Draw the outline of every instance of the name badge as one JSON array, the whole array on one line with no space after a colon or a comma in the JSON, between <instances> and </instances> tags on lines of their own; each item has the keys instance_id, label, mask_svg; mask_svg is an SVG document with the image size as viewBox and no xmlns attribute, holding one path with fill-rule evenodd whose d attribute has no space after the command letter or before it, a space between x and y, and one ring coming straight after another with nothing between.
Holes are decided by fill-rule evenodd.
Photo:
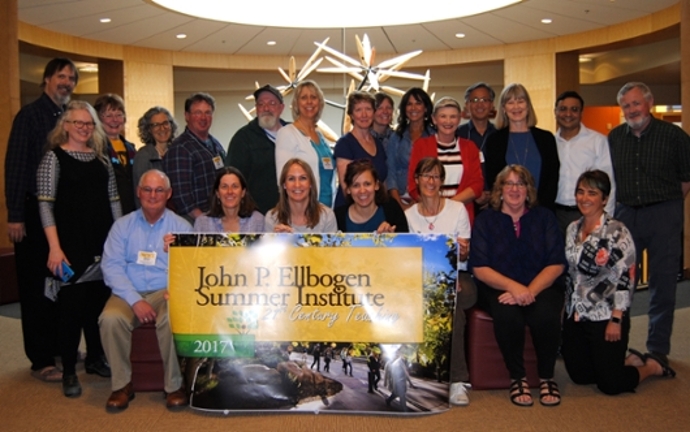
<instances>
[{"instance_id":1,"label":"name badge","mask_svg":"<svg viewBox=\"0 0 690 432\"><path fill-rule=\"evenodd\" d=\"M485 163L485 159L484 156L483 151L480 151L479 153L480 163Z\"/></svg>"},{"instance_id":2,"label":"name badge","mask_svg":"<svg viewBox=\"0 0 690 432\"><path fill-rule=\"evenodd\" d=\"M222 160L221 156L218 155L213 158L213 162L215 167L215 169L222 169L224 166L223 160Z\"/></svg>"},{"instance_id":3,"label":"name badge","mask_svg":"<svg viewBox=\"0 0 690 432\"><path fill-rule=\"evenodd\" d=\"M143 251L139 251L138 253L137 264L148 266L154 266L156 262L156 258L157 254L156 252Z\"/></svg>"},{"instance_id":4,"label":"name badge","mask_svg":"<svg viewBox=\"0 0 690 432\"><path fill-rule=\"evenodd\" d=\"M322 163L325 170L332 170L334 169L332 159L331 157L322 157Z\"/></svg>"}]
</instances>

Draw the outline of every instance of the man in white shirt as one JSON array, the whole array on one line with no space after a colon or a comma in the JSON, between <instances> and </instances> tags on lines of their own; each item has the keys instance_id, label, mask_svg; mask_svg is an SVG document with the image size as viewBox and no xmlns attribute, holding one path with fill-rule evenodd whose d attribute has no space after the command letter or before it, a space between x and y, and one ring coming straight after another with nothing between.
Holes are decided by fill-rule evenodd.
<instances>
[{"instance_id":1,"label":"man in white shirt","mask_svg":"<svg viewBox=\"0 0 690 432\"><path fill-rule=\"evenodd\" d=\"M555 107L555 115L559 130L555 134L560 162L558 191L556 199L556 214L560 228L564 235L568 225L581 216L576 204L575 197L576 181L583 172L594 169L602 170L610 176L612 188L605 210L612 217L615 207L615 186L611 158L607 139L604 135L587 128L581 123L584 104L582 97L576 91L566 91L557 97Z\"/></svg>"}]
</instances>

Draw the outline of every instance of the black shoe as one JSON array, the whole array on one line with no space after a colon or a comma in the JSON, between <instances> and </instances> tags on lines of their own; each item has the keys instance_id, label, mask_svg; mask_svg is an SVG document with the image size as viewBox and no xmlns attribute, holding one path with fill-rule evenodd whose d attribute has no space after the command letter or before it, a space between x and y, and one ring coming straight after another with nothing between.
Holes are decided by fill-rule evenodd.
<instances>
[{"instance_id":1,"label":"black shoe","mask_svg":"<svg viewBox=\"0 0 690 432\"><path fill-rule=\"evenodd\" d=\"M76 375L72 374L73 375L64 375L62 381L63 394L67 397L79 397L82 392L82 388Z\"/></svg>"},{"instance_id":2,"label":"black shoe","mask_svg":"<svg viewBox=\"0 0 690 432\"><path fill-rule=\"evenodd\" d=\"M111 377L111 370L109 365L105 359L102 358L94 362L86 363L85 368L86 373L91 374L96 374L102 377L109 378Z\"/></svg>"},{"instance_id":3,"label":"black shoe","mask_svg":"<svg viewBox=\"0 0 690 432\"><path fill-rule=\"evenodd\" d=\"M668 364L668 359L667 355L658 352L650 351L652 352L648 353L653 355L658 359L662 361L663 363Z\"/></svg>"}]
</instances>

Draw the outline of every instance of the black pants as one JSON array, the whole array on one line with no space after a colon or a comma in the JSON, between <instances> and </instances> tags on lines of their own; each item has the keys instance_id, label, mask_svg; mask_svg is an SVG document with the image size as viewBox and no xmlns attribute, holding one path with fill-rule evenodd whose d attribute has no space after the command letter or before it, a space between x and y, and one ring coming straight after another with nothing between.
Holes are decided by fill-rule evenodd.
<instances>
[{"instance_id":1,"label":"black pants","mask_svg":"<svg viewBox=\"0 0 690 432\"><path fill-rule=\"evenodd\" d=\"M613 395L625 392L633 392L639 382L639 373L636 367L624 365L630 327L630 316L625 315L621 323L621 339L616 342L609 342L605 340L605 331L609 321L587 322L576 322L571 318L565 320L563 324L563 336L562 353L566 369L573 382L583 385L594 384L605 394Z\"/></svg>"},{"instance_id":2,"label":"black pants","mask_svg":"<svg viewBox=\"0 0 690 432\"><path fill-rule=\"evenodd\" d=\"M28 197L25 204L25 223L26 237L20 242L14 244L16 267L18 283L24 347L27 356L31 363L31 370L38 370L55 365L55 356L59 355L58 332L58 307L56 303L46 298L44 294L45 278L50 275L46 265L48 254L48 246L39 216L37 201L35 197Z\"/></svg>"},{"instance_id":3,"label":"black pants","mask_svg":"<svg viewBox=\"0 0 690 432\"><path fill-rule=\"evenodd\" d=\"M554 375L554 370L561 334L561 316L564 303L564 292L560 286L555 285L542 291L537 297L535 302L527 306L505 305L498 302L498 297L504 292L483 286L480 291L486 298L489 313L492 317L494 322L494 333L503 357L511 379L520 379L526 376L523 357L525 338L525 326L529 327L537 358L537 366L539 377L543 379L551 379Z\"/></svg>"},{"instance_id":4,"label":"black pants","mask_svg":"<svg viewBox=\"0 0 690 432\"><path fill-rule=\"evenodd\" d=\"M58 302L60 309L60 351L62 359L63 371L65 375L75 374L75 368L77 361L77 354L83 328L87 349L87 357L85 361L88 364L96 361L104 355L104 351L101 342L98 321L99 316L111 293L102 281L95 281L62 287L58 295Z\"/></svg>"}]
</instances>

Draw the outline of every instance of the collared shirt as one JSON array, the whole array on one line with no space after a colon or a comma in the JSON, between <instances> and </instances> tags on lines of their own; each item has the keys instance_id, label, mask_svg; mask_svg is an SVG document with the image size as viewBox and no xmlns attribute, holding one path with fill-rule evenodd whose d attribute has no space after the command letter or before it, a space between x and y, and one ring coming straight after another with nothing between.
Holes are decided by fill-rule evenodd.
<instances>
[{"instance_id":1,"label":"collared shirt","mask_svg":"<svg viewBox=\"0 0 690 432\"><path fill-rule=\"evenodd\" d=\"M225 152L219 142L213 137L209 135L209 139L215 149L214 153L209 149L205 142L194 135L187 127L184 133L174 140L163 159L163 169L170 179L173 192L172 200L177 213L185 216L190 213L193 209L197 208L206 213L209 209L209 201L217 171L214 162L214 157L219 157L221 162L225 157Z\"/></svg>"},{"instance_id":2,"label":"collared shirt","mask_svg":"<svg viewBox=\"0 0 690 432\"><path fill-rule=\"evenodd\" d=\"M478 149L482 152L488 136L492 133L496 131L495 125L491 122L487 122L487 127L483 135L478 131L472 121L471 119L470 121L458 127L456 134L457 137L468 139L472 141L477 145ZM483 155L482 160L483 162Z\"/></svg>"},{"instance_id":3,"label":"collared shirt","mask_svg":"<svg viewBox=\"0 0 690 432\"><path fill-rule=\"evenodd\" d=\"M619 125L610 132L608 138L616 180L618 201L628 206L637 206L683 198L681 182L690 182L690 136L680 128L670 123L652 117L649 125L642 133L640 137L635 136L627 124Z\"/></svg>"},{"instance_id":4,"label":"collared shirt","mask_svg":"<svg viewBox=\"0 0 690 432\"><path fill-rule=\"evenodd\" d=\"M119 219L113 224L105 244L101 266L106 285L111 288L113 293L124 300L131 306L143 298L140 294L165 289L168 285L168 253L163 251L163 236L168 233L184 233L191 232L192 228L188 222L175 214L171 211L166 209L160 219L153 224L149 223L145 218L141 208ZM151 265L145 265L138 262L140 258L140 252L152 252L156 253L155 262Z\"/></svg>"},{"instance_id":5,"label":"collared shirt","mask_svg":"<svg viewBox=\"0 0 690 432\"><path fill-rule=\"evenodd\" d=\"M581 123L579 133L567 141L560 136L560 128L555 135L560 162L558 189L556 203L566 206L576 206L575 193L577 180L582 173L589 170L598 169L607 173L611 181L611 191L605 209L609 215L613 215L616 200L614 175L608 143L605 136L587 128Z\"/></svg>"},{"instance_id":6,"label":"collared shirt","mask_svg":"<svg viewBox=\"0 0 690 432\"><path fill-rule=\"evenodd\" d=\"M413 143L410 136L409 127L403 131L402 137L395 131L390 137L386 151L387 156L388 176L385 183L389 190L397 190L400 196L405 196L409 195L407 181L409 164ZM421 138L435 134L432 128L428 128L422 133Z\"/></svg>"},{"instance_id":7,"label":"collared shirt","mask_svg":"<svg viewBox=\"0 0 690 432\"><path fill-rule=\"evenodd\" d=\"M605 321L611 318L613 310L626 311L632 303L636 265L636 252L632 236L624 224L603 214L600 221L600 225L581 242L577 239L581 234L582 219L571 223L567 229L565 254L569 265L566 277L566 313L569 318L577 312L577 320L588 321Z\"/></svg>"},{"instance_id":8,"label":"collared shirt","mask_svg":"<svg viewBox=\"0 0 690 432\"><path fill-rule=\"evenodd\" d=\"M38 166L42 158L48 135L55 125L62 112L62 108L55 104L47 94L43 93L37 100L23 107L15 117L9 137L5 162L5 192L9 223L25 222L24 207L27 194L36 195L36 175Z\"/></svg>"}]
</instances>

